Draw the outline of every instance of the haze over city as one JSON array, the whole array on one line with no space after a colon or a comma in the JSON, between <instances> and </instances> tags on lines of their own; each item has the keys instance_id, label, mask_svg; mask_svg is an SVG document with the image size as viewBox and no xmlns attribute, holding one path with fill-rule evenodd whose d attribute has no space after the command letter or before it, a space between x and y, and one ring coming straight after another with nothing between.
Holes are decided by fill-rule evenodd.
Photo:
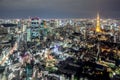
<instances>
[{"instance_id":1,"label":"haze over city","mask_svg":"<svg viewBox=\"0 0 120 80\"><path fill-rule=\"evenodd\" d=\"M120 16L120 4L119 6L120 0L73 0L75 1L71 0L0 0L0 18L27 18L31 16L32 17L37 16L41 18L93 18L95 17L97 12L99 11L100 15L104 18L119 18Z\"/></svg>"}]
</instances>

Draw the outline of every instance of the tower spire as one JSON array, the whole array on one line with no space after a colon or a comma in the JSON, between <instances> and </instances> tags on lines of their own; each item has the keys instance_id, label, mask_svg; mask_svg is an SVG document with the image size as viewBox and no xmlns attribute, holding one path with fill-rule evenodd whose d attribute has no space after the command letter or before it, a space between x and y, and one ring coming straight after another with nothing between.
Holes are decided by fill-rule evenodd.
<instances>
[{"instance_id":1,"label":"tower spire","mask_svg":"<svg viewBox=\"0 0 120 80\"><path fill-rule=\"evenodd\" d=\"M100 18L99 13L97 13L97 17L96 24L96 32L101 32L100 23Z\"/></svg>"}]
</instances>

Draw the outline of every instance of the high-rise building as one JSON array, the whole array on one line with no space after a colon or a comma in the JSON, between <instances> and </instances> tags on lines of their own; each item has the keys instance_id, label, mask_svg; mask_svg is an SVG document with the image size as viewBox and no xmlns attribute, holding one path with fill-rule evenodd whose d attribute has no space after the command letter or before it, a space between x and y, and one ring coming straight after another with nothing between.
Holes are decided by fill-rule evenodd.
<instances>
[{"instance_id":1,"label":"high-rise building","mask_svg":"<svg viewBox=\"0 0 120 80\"><path fill-rule=\"evenodd\" d=\"M31 29L29 28L27 28L27 41L31 41Z\"/></svg>"},{"instance_id":2,"label":"high-rise building","mask_svg":"<svg viewBox=\"0 0 120 80\"><path fill-rule=\"evenodd\" d=\"M31 19L31 33L32 39L38 38L39 36L39 26L40 28L39 18L35 17Z\"/></svg>"}]
</instances>

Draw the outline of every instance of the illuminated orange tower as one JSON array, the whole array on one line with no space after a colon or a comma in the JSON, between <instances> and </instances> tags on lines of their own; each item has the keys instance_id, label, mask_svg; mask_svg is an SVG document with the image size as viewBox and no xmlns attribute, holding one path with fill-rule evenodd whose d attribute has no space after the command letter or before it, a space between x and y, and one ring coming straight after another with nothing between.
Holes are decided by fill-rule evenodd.
<instances>
[{"instance_id":1,"label":"illuminated orange tower","mask_svg":"<svg viewBox=\"0 0 120 80\"><path fill-rule=\"evenodd\" d=\"M96 24L96 32L101 32L100 22L100 18L99 13L97 13L97 17Z\"/></svg>"}]
</instances>

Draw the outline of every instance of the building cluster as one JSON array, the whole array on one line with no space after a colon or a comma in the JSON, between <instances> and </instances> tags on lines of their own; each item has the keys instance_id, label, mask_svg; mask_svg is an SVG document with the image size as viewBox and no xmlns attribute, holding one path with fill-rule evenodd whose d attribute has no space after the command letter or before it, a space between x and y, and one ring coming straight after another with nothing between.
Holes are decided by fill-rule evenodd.
<instances>
[{"instance_id":1,"label":"building cluster","mask_svg":"<svg viewBox=\"0 0 120 80\"><path fill-rule=\"evenodd\" d=\"M100 19L99 14L98 14L96 19L40 19L37 17L35 17L27 19L14 19L10 20L0 19L0 39L1 37L0 46L0 79L5 80L84 80L82 79L89 80L119 80L120 78L120 34L120 22L119 20L107 19Z\"/></svg>"}]
</instances>

